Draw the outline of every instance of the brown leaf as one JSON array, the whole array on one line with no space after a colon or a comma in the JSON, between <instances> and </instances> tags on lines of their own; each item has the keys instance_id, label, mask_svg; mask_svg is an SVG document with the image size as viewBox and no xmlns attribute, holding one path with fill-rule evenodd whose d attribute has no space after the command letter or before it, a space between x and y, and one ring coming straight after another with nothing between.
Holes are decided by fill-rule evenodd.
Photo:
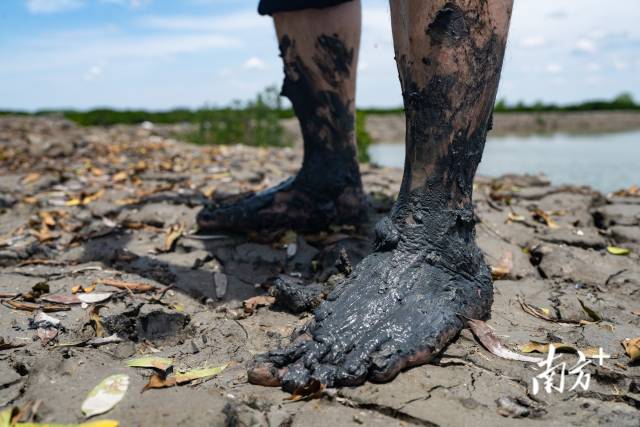
<instances>
[{"instance_id":1,"label":"brown leaf","mask_svg":"<svg viewBox=\"0 0 640 427\"><path fill-rule=\"evenodd\" d=\"M542 359L518 354L511 351L505 348L494 334L492 330L485 322L478 320L469 320L468 323L473 333L484 347L493 354L501 358L509 360L515 360L534 363L542 362Z\"/></svg>"},{"instance_id":2,"label":"brown leaf","mask_svg":"<svg viewBox=\"0 0 640 427\"><path fill-rule=\"evenodd\" d=\"M319 381L313 378L308 384L301 388L295 390L292 395L284 400L297 401L311 399L320 397L322 393L326 386Z\"/></svg>"},{"instance_id":3,"label":"brown leaf","mask_svg":"<svg viewBox=\"0 0 640 427\"><path fill-rule=\"evenodd\" d=\"M40 177L40 173L35 172L27 175L22 179L22 183L25 184L33 183L33 182L37 181Z\"/></svg>"},{"instance_id":4,"label":"brown leaf","mask_svg":"<svg viewBox=\"0 0 640 427\"><path fill-rule=\"evenodd\" d=\"M527 303L518 298L518 301L524 311L533 316L545 320L553 322L559 322L559 319L555 318L556 317L551 317L549 309L535 306Z\"/></svg>"},{"instance_id":5,"label":"brown leaf","mask_svg":"<svg viewBox=\"0 0 640 427\"><path fill-rule=\"evenodd\" d=\"M0 337L0 351L4 350L13 349L25 346L27 344L25 343L18 343L7 341L2 337Z\"/></svg>"},{"instance_id":6,"label":"brown leaf","mask_svg":"<svg viewBox=\"0 0 640 427\"><path fill-rule=\"evenodd\" d=\"M258 307L268 306L272 305L275 301L275 297L262 295L260 296L255 296L243 301L243 308L246 313L251 314L255 312Z\"/></svg>"},{"instance_id":7,"label":"brown leaf","mask_svg":"<svg viewBox=\"0 0 640 427\"><path fill-rule=\"evenodd\" d=\"M142 293L154 291L158 288L156 286L144 283L127 282L119 280L113 279L100 279L95 282L97 284L102 284L108 286L116 287L116 288L129 290L135 293Z\"/></svg>"},{"instance_id":8,"label":"brown leaf","mask_svg":"<svg viewBox=\"0 0 640 427\"><path fill-rule=\"evenodd\" d=\"M162 249L163 252L168 252L172 251L175 245L179 238L183 236L185 229L184 225L180 224L174 224L167 230L165 234L164 245Z\"/></svg>"},{"instance_id":9,"label":"brown leaf","mask_svg":"<svg viewBox=\"0 0 640 427\"><path fill-rule=\"evenodd\" d=\"M58 333L58 329L53 327L48 327L46 328L38 328L37 331L37 335L41 341L42 345L44 346L57 337Z\"/></svg>"},{"instance_id":10,"label":"brown leaf","mask_svg":"<svg viewBox=\"0 0 640 427\"><path fill-rule=\"evenodd\" d=\"M140 392L143 392L149 389L156 389L172 387L176 385L176 381L175 377L167 377L158 373L154 373L150 378L148 383L144 387Z\"/></svg>"},{"instance_id":11,"label":"brown leaf","mask_svg":"<svg viewBox=\"0 0 640 427\"><path fill-rule=\"evenodd\" d=\"M493 280L507 279L513 268L513 253L509 251L505 252L496 265L491 266L491 271Z\"/></svg>"},{"instance_id":12,"label":"brown leaf","mask_svg":"<svg viewBox=\"0 0 640 427\"><path fill-rule=\"evenodd\" d=\"M71 305L74 304L80 304L81 302L77 295L56 295L51 295L40 298L45 301L54 303Z\"/></svg>"},{"instance_id":13,"label":"brown leaf","mask_svg":"<svg viewBox=\"0 0 640 427\"><path fill-rule=\"evenodd\" d=\"M0 292L0 298L14 298L18 296L20 294L16 293L12 293Z\"/></svg>"},{"instance_id":14,"label":"brown leaf","mask_svg":"<svg viewBox=\"0 0 640 427\"><path fill-rule=\"evenodd\" d=\"M640 336L635 338L629 338L625 339L622 343L626 353L630 358L630 362L633 363L640 360Z\"/></svg>"},{"instance_id":15,"label":"brown leaf","mask_svg":"<svg viewBox=\"0 0 640 427\"><path fill-rule=\"evenodd\" d=\"M95 305L97 306L93 306L90 312L90 322L95 332L95 337L101 338L105 336L105 332L104 329L99 312L101 306Z\"/></svg>"},{"instance_id":16,"label":"brown leaf","mask_svg":"<svg viewBox=\"0 0 640 427\"><path fill-rule=\"evenodd\" d=\"M112 176L112 181L115 182L122 182L127 180L128 176L127 172L125 171L120 171Z\"/></svg>"},{"instance_id":17,"label":"brown leaf","mask_svg":"<svg viewBox=\"0 0 640 427\"><path fill-rule=\"evenodd\" d=\"M550 214L546 212L541 209L537 208L532 213L532 215L533 219L537 221L547 225L550 229L555 229L559 228L559 225L552 219Z\"/></svg>"},{"instance_id":18,"label":"brown leaf","mask_svg":"<svg viewBox=\"0 0 640 427\"><path fill-rule=\"evenodd\" d=\"M54 304L40 304L23 302L8 300L3 302L5 305L9 305L12 308L19 310L30 311L34 311L39 309L45 312L67 311L70 310L70 307L62 305Z\"/></svg>"}]
</instances>

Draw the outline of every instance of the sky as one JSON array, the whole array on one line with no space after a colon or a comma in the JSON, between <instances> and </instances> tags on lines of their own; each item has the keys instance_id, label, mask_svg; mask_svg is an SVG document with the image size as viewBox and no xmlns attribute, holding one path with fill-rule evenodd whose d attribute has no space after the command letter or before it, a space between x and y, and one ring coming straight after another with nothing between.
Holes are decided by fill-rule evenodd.
<instances>
[{"instance_id":1,"label":"sky","mask_svg":"<svg viewBox=\"0 0 640 427\"><path fill-rule=\"evenodd\" d=\"M256 14L256 0L0 0L0 109L25 110L64 108L86 109L95 107L163 109L179 107L223 106L236 99L247 100L267 86L282 83L282 69L271 19ZM624 91L631 92L636 100L640 99L640 1L636 0L515 0L509 39L498 97L510 101L571 103L595 98L610 98ZM401 105L401 97L393 55L388 2L384 0L363 0L363 33L359 65L357 103L363 107L393 107Z\"/></svg>"}]
</instances>

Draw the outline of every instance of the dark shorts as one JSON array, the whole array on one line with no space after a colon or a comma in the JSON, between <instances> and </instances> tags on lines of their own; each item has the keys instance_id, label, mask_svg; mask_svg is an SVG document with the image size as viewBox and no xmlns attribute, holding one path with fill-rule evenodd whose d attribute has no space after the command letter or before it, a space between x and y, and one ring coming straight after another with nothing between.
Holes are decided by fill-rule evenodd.
<instances>
[{"instance_id":1,"label":"dark shorts","mask_svg":"<svg viewBox=\"0 0 640 427\"><path fill-rule=\"evenodd\" d=\"M262 15L271 15L278 12L293 11L297 11L307 9L316 9L329 7L348 2L353 0L260 0L258 8L258 13Z\"/></svg>"}]
</instances>

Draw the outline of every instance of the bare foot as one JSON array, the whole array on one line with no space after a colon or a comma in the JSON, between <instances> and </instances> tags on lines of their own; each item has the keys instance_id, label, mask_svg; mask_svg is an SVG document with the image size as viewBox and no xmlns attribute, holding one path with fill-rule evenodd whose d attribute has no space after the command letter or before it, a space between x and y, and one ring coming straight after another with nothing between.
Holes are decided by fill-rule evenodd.
<instances>
[{"instance_id":1,"label":"bare foot","mask_svg":"<svg viewBox=\"0 0 640 427\"><path fill-rule=\"evenodd\" d=\"M337 189L323 189L307 185L296 177L287 180L276 186L252 195L233 204L219 207L207 206L200 211L197 217L198 229L212 231L219 230L240 231L290 229L312 231L324 229L333 224L359 224L366 219L366 203L358 177L357 184Z\"/></svg>"},{"instance_id":2,"label":"bare foot","mask_svg":"<svg viewBox=\"0 0 640 427\"><path fill-rule=\"evenodd\" d=\"M315 312L315 321L307 325L292 345L285 349L271 352L257 358L255 365L249 371L249 381L255 384L278 386L292 392L316 381L328 386L357 385L367 380L388 381L404 368L427 363L453 339L465 324L466 319L478 319L488 315L492 302L492 286L490 272L475 242L471 212L461 209L432 214L428 223L405 224L400 228L387 218L377 225L377 249L360 263L342 285L338 286Z\"/></svg>"}]
</instances>

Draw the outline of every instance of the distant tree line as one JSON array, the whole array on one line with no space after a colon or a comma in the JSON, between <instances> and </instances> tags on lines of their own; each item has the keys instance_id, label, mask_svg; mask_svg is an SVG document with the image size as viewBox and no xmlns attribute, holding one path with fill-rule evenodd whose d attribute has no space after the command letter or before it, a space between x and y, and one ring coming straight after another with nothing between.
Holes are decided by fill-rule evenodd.
<instances>
[{"instance_id":1,"label":"distant tree line","mask_svg":"<svg viewBox=\"0 0 640 427\"><path fill-rule=\"evenodd\" d=\"M255 121L262 126L276 119L295 117L291 108L283 108L276 88L270 87L257 95L256 99L246 102L234 101L231 105L224 107L204 107L197 109L180 108L158 112L143 110L120 110L101 108L86 111L70 110L42 110L32 113L17 111L0 111L0 115L55 115L64 117L84 126L106 126L118 124L138 124L146 121L159 124L190 123L202 124L207 129L207 123L219 122L226 124L215 131L231 135L239 133L244 123ZM529 104L521 101L511 105L504 99L498 100L495 106L495 112L544 112L620 110L640 110L640 104L636 103L630 93L623 93L610 100L593 100L564 105L539 101ZM394 108L361 108L357 112L367 114L397 114L404 110L400 107Z\"/></svg>"},{"instance_id":2,"label":"distant tree line","mask_svg":"<svg viewBox=\"0 0 640 427\"><path fill-rule=\"evenodd\" d=\"M171 124L184 123L193 124L190 131L178 135L182 138L197 144L227 144L238 143L257 146L281 146L289 144L280 125L280 119L295 117L293 111L283 107L278 91L275 87L269 87L258 94L255 99L246 102L236 101L225 107L205 107L197 109L178 108L167 111L127 110L118 110L102 108L85 111L69 110L43 110L32 113L17 111L0 111L0 115L60 116L73 121L83 126L107 126L119 124L139 124L145 122L160 124ZM511 105L503 98L495 104L495 111L503 113L522 112L561 112L611 110L635 110L640 111L640 107L629 93L623 93L610 100L596 100L566 105L558 105L553 103L535 102L529 105L521 101ZM370 114L399 114L403 112L403 108L359 108L356 117L356 136L360 161L368 161L368 147L371 143L371 138L365 127L366 116Z\"/></svg>"}]
</instances>

